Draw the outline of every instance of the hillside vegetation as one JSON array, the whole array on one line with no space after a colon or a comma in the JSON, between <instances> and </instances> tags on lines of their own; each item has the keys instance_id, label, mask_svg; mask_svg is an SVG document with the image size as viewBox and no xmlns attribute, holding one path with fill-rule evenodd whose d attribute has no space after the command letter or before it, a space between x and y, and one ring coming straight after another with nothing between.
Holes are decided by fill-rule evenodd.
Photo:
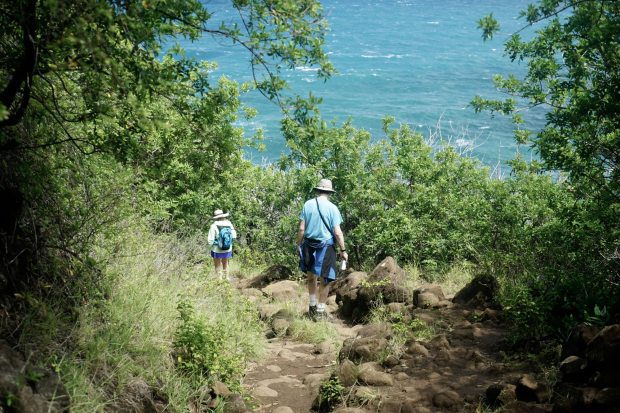
<instances>
[{"instance_id":1,"label":"hillside vegetation","mask_svg":"<svg viewBox=\"0 0 620 413\"><path fill-rule=\"evenodd\" d=\"M269 264L282 264L295 269L294 239L299 210L320 177L331 177L338 192L332 200L341 208L352 267L368 271L388 255L430 281L444 280L458 268L498 279L501 303L512 327L512 344L532 344L544 339L561 340L579 322L601 325L620 322L620 129L620 44L620 8L615 2L544 0L524 11L524 24L538 30L528 42L516 34L506 42L507 57L529 64L526 79L496 78L497 86L513 96L503 102L474 97L475 108L513 116L517 140L540 153L540 161L529 163L516 156L509 177L493 179L488 168L443 142L430 146L426 137L386 117L382 136L373 136L351 123L329 124L320 117L320 99L287 96L280 71L301 64L319 67L318 75L327 78L334 72L322 48L327 23L317 0L232 1L246 26L228 26L212 20L208 3L165 1L22 1L1 1L0 112L0 336L36 364L55 370L69 391L72 411L112 410L123 403L124 390L139 378L159 392L158 398L174 412L200 405L207 385L219 380L237 389L249 360L262 352L263 328L254 308L229 285L211 278L205 235L216 207L230 212L240 235L235 251L235 274L246 278ZM243 147L261 144L261 135L247 137L236 121L256 114L240 103L240 95L254 86L283 108L282 130L290 152L273 165L257 166L244 159ZM256 82L247 86L209 75L214 62L198 62L184 56L180 47L163 48L175 38L197 38L207 33L247 49ZM549 107L546 126L538 135L524 129L519 103ZM479 22L485 36L491 36L500 26L490 15ZM0 394L0 406L8 409L17 403L15 394Z\"/></svg>"}]
</instances>

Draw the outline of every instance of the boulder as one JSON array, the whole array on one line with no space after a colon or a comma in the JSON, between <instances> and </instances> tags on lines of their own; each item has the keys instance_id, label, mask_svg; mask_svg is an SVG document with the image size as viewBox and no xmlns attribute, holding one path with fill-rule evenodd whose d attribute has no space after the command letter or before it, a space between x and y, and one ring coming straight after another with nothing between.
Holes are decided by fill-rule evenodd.
<instances>
[{"instance_id":1,"label":"boulder","mask_svg":"<svg viewBox=\"0 0 620 413\"><path fill-rule=\"evenodd\" d=\"M562 361L559 368L562 376L562 381L567 382L579 383L583 383L587 382L587 376L585 373L587 365L587 361L577 356L569 356Z\"/></svg>"},{"instance_id":2,"label":"boulder","mask_svg":"<svg viewBox=\"0 0 620 413\"><path fill-rule=\"evenodd\" d=\"M488 306L496 302L496 296L499 290L499 285L496 279L490 275L478 275L454 296L452 301L455 303L463 306L478 307Z\"/></svg>"},{"instance_id":3,"label":"boulder","mask_svg":"<svg viewBox=\"0 0 620 413\"><path fill-rule=\"evenodd\" d=\"M617 373L620 371L620 324L616 324L604 327L588 344L586 351L586 357L588 364L588 368L596 372L593 378L592 383L598 387L620 387L620 374Z\"/></svg>"},{"instance_id":4,"label":"boulder","mask_svg":"<svg viewBox=\"0 0 620 413\"><path fill-rule=\"evenodd\" d=\"M397 315L405 315L408 313L407 308L404 303L394 302L392 303L388 303L386 306L387 311L390 313Z\"/></svg>"},{"instance_id":5,"label":"boulder","mask_svg":"<svg viewBox=\"0 0 620 413\"><path fill-rule=\"evenodd\" d=\"M414 342L409 345L409 346L406 351L410 354L416 356L429 357L430 354L428 349L424 346L418 342Z\"/></svg>"},{"instance_id":6,"label":"boulder","mask_svg":"<svg viewBox=\"0 0 620 413\"><path fill-rule=\"evenodd\" d=\"M538 382L531 376L526 374L520 378L516 385L515 392L517 399L521 401L528 402L544 403L548 400L550 395L549 390L544 384Z\"/></svg>"},{"instance_id":7,"label":"boulder","mask_svg":"<svg viewBox=\"0 0 620 413\"><path fill-rule=\"evenodd\" d=\"M360 366L358 377L360 381L368 385L373 386L393 386L394 382L393 378L390 374L380 371L375 368L374 363L365 363Z\"/></svg>"},{"instance_id":8,"label":"boulder","mask_svg":"<svg viewBox=\"0 0 620 413\"><path fill-rule=\"evenodd\" d=\"M389 339L392 335L392 328L391 324L384 322L380 322L363 326L357 333L357 336L363 338L373 337Z\"/></svg>"},{"instance_id":9,"label":"boulder","mask_svg":"<svg viewBox=\"0 0 620 413\"><path fill-rule=\"evenodd\" d=\"M314 374L309 374L305 376L302 382L307 386L309 387L318 389L322 383L323 382L327 381L329 379L330 375L329 373L312 373Z\"/></svg>"},{"instance_id":10,"label":"boulder","mask_svg":"<svg viewBox=\"0 0 620 413\"><path fill-rule=\"evenodd\" d=\"M227 397L231 395L232 395L232 393L229 389L227 385L222 382L215 380L212 386L212 393L217 397Z\"/></svg>"},{"instance_id":11,"label":"boulder","mask_svg":"<svg viewBox=\"0 0 620 413\"><path fill-rule=\"evenodd\" d=\"M299 289L299 285L296 281L286 280L285 281L281 281L271 284L261 290L276 301L284 301L291 300L297 298Z\"/></svg>"},{"instance_id":12,"label":"boulder","mask_svg":"<svg viewBox=\"0 0 620 413\"><path fill-rule=\"evenodd\" d=\"M591 326L583 324L578 324L571 331L568 338L562 347L562 354L561 358L564 359L570 356L577 356L581 358L586 358L586 349L588 344L599 332L602 328L595 326Z\"/></svg>"},{"instance_id":13,"label":"boulder","mask_svg":"<svg viewBox=\"0 0 620 413\"><path fill-rule=\"evenodd\" d=\"M274 315L280 311L280 305L273 303L262 303L257 306L257 307L261 320L267 320L272 319Z\"/></svg>"},{"instance_id":14,"label":"boulder","mask_svg":"<svg viewBox=\"0 0 620 413\"><path fill-rule=\"evenodd\" d=\"M392 257L388 257L377 266L368 277L365 273L355 272L348 275L345 280L334 285L337 296L337 301L340 305L340 312L341 316L354 322L362 321L376 303L409 303L411 299L406 283L406 276L404 272Z\"/></svg>"},{"instance_id":15,"label":"boulder","mask_svg":"<svg viewBox=\"0 0 620 413\"><path fill-rule=\"evenodd\" d=\"M0 339L0 397L13 394L14 398L10 411L31 412L68 412L70 401L68 393L58 375L52 370L33 366L26 362L22 354L14 350L4 341ZM29 377L37 377L37 380L29 379Z\"/></svg>"},{"instance_id":16,"label":"boulder","mask_svg":"<svg viewBox=\"0 0 620 413\"><path fill-rule=\"evenodd\" d=\"M376 361L381 353L388 348L388 341L384 338L367 337L369 338L350 338L345 340L339 354L339 360L343 361L343 360L348 359L354 362L361 362Z\"/></svg>"},{"instance_id":17,"label":"boulder","mask_svg":"<svg viewBox=\"0 0 620 413\"><path fill-rule=\"evenodd\" d=\"M238 394L232 394L226 397L223 409L223 413L247 413L253 411L248 408L242 396Z\"/></svg>"},{"instance_id":18,"label":"boulder","mask_svg":"<svg viewBox=\"0 0 620 413\"><path fill-rule=\"evenodd\" d=\"M240 290L241 294L246 297L252 302L256 302L258 301L266 295L261 291L255 288L244 288Z\"/></svg>"},{"instance_id":19,"label":"boulder","mask_svg":"<svg viewBox=\"0 0 620 413\"><path fill-rule=\"evenodd\" d=\"M291 324L291 321L288 320L283 318L274 318L271 323L272 328L274 336L283 336L287 335Z\"/></svg>"},{"instance_id":20,"label":"boulder","mask_svg":"<svg viewBox=\"0 0 620 413\"><path fill-rule=\"evenodd\" d=\"M339 311L341 316L352 321L358 321L368 313L369 309L367 305L361 303L358 299L358 293L362 284L368 277L366 273L362 272L353 272L344 278L336 281L332 285L330 290L336 297L336 303L338 303L340 307Z\"/></svg>"},{"instance_id":21,"label":"boulder","mask_svg":"<svg viewBox=\"0 0 620 413\"><path fill-rule=\"evenodd\" d=\"M561 383L554 387L554 410L558 412L580 412L590 410L597 394L599 389L592 387L579 387L571 384Z\"/></svg>"},{"instance_id":22,"label":"boulder","mask_svg":"<svg viewBox=\"0 0 620 413\"><path fill-rule=\"evenodd\" d=\"M605 408L620 407L620 387L607 387L602 389L595 395L594 400L594 404Z\"/></svg>"},{"instance_id":23,"label":"boulder","mask_svg":"<svg viewBox=\"0 0 620 413\"><path fill-rule=\"evenodd\" d=\"M338 377L340 381L344 386L349 387L353 386L356 383L358 374L358 369L356 365L351 361L345 358L341 363L338 369Z\"/></svg>"},{"instance_id":24,"label":"boulder","mask_svg":"<svg viewBox=\"0 0 620 413\"><path fill-rule=\"evenodd\" d=\"M433 305L438 303L443 300L445 300L445 296L442 289L439 285L433 284L413 290L413 303L418 307L424 308L425 307L429 307L432 305L427 305L426 301L431 301Z\"/></svg>"},{"instance_id":25,"label":"boulder","mask_svg":"<svg viewBox=\"0 0 620 413\"><path fill-rule=\"evenodd\" d=\"M485 392L484 399L484 403L489 406L493 409L503 406L512 402L516 399L516 386L511 384L503 383L497 383L489 386Z\"/></svg>"},{"instance_id":26,"label":"boulder","mask_svg":"<svg viewBox=\"0 0 620 413\"><path fill-rule=\"evenodd\" d=\"M391 303L395 302L404 303L410 303L411 301L406 284L406 273L396 262L393 257L387 257L380 263L377 266L369 276L366 284L360 290L360 295L369 303L373 303L378 302L380 297L383 303Z\"/></svg>"}]
</instances>

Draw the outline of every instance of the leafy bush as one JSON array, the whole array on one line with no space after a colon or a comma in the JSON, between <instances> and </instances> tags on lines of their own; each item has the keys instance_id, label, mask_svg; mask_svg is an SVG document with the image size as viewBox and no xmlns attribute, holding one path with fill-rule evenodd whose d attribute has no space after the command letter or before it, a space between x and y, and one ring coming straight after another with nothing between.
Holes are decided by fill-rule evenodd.
<instances>
[{"instance_id":1,"label":"leafy bush","mask_svg":"<svg viewBox=\"0 0 620 413\"><path fill-rule=\"evenodd\" d=\"M230 348L231 336L230 328L220 322L208 324L205 320L197 316L191 303L182 300L178 306L181 322L174 336L175 360L177 364L182 370L199 379L219 380L238 389L240 380L245 370L245 359L239 348Z\"/></svg>"}]
</instances>

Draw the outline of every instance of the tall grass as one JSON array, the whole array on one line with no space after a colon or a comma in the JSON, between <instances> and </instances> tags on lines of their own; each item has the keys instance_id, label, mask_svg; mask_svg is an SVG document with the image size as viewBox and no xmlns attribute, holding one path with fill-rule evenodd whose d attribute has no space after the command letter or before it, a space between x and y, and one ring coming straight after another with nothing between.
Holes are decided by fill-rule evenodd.
<instances>
[{"instance_id":1,"label":"tall grass","mask_svg":"<svg viewBox=\"0 0 620 413\"><path fill-rule=\"evenodd\" d=\"M204 246L198 239L180 240L174 235L154 235L144 230L130 228L112 256L107 252L100 252L101 262L107 262L102 271L103 296L92 295L78 310L78 321L71 337L76 346L57 358L57 367L71 394L73 412L92 412L114 403L123 396L123 387L138 376L167 396L170 411L183 411L199 394L201 383L176 367L174 357L174 337L179 325L178 302L190 302L207 329L211 325L227 325L226 348L241 350L246 360L258 356L264 344L263 328L254 307L228 283L217 281L211 274L208 260L204 259Z\"/></svg>"}]
</instances>

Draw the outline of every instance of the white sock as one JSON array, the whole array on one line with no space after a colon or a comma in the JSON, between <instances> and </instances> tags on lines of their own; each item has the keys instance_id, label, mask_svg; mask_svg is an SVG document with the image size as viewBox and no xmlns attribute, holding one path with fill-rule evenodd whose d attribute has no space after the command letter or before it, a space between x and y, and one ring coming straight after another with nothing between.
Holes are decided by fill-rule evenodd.
<instances>
[{"instance_id":1,"label":"white sock","mask_svg":"<svg viewBox=\"0 0 620 413\"><path fill-rule=\"evenodd\" d=\"M325 310L325 303L318 303L317 307L317 311L320 312L324 312Z\"/></svg>"},{"instance_id":2,"label":"white sock","mask_svg":"<svg viewBox=\"0 0 620 413\"><path fill-rule=\"evenodd\" d=\"M309 305L312 306L316 306L317 304L316 294L309 294Z\"/></svg>"}]
</instances>

